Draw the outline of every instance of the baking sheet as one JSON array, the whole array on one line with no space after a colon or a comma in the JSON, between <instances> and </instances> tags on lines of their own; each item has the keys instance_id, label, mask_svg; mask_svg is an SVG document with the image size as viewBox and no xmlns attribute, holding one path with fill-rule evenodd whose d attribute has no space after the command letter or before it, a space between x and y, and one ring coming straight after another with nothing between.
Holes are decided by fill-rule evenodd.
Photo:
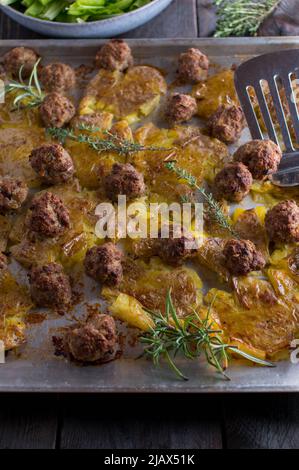
<instances>
[{"instance_id":1,"label":"baking sheet","mask_svg":"<svg viewBox=\"0 0 299 470\"><path fill-rule=\"evenodd\" d=\"M299 365L295 365L288 361L278 363L275 369L264 368L232 364L229 370L230 381L223 380L214 370L208 368L204 362L178 360L178 364L182 369L188 371L189 382L179 381L166 366L158 369L144 359L135 359L134 353L110 364L99 366L78 366L63 359L54 357L50 352L50 338L53 333L53 328L57 322L49 320L40 325L33 326L29 334L29 345L22 350L20 357L11 352L7 357L5 364L0 364L0 392L45 392L138 393L143 392L147 393L250 392L282 392L299 391ZM212 62L221 66L230 66L252 56L272 51L299 47L299 38L209 39L177 40L128 40L132 48L137 63L151 64L175 72L178 54L190 47L198 47L209 56ZM92 64L95 53L103 41L87 40L62 40L4 41L0 42L0 56L13 47L24 45L35 48L45 58L45 62L62 61L76 66Z\"/></svg>"}]
</instances>

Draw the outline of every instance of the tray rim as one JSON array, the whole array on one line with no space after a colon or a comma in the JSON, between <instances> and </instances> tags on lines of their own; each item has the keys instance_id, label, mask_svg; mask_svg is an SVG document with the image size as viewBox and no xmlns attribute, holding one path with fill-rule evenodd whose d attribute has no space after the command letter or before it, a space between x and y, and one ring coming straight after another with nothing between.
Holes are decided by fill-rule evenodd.
<instances>
[{"instance_id":1,"label":"tray rim","mask_svg":"<svg viewBox=\"0 0 299 470\"><path fill-rule=\"evenodd\" d=\"M233 380L228 387L217 386L217 382L212 385L201 385L188 387L188 382L185 387L177 386L173 380L165 380L161 373L161 386L155 384L143 386L134 384L122 387L120 382L116 387L111 385L95 387L83 386L79 384L71 387L67 384L53 384L46 386L40 385L20 386L15 383L7 384L2 383L0 365L0 394L5 393L62 393L123 394L163 394L167 393L174 394L186 394L209 393L215 394L224 393L294 393L299 392L299 382L293 385L289 384L269 385L262 384L234 386ZM299 45L299 36L289 36L287 37L267 37L245 38L184 38L162 39L156 38L124 39L133 47L160 48L190 47L219 48L219 53L214 55L221 56L221 48L226 47L240 48L240 55L244 55L246 50L273 45L276 49L281 45L283 50L288 47L293 48ZM68 56L74 55L77 47L83 48L96 47L106 42L106 39L11 39L0 39L0 57L3 49L21 46L36 47L41 49L55 47L67 48L71 45Z\"/></svg>"}]
</instances>

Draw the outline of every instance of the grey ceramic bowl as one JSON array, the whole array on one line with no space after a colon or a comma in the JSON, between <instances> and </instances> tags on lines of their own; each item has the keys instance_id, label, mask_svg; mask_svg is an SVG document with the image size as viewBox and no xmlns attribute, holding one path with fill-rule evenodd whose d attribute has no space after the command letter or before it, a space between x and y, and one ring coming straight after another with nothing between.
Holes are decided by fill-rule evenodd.
<instances>
[{"instance_id":1,"label":"grey ceramic bowl","mask_svg":"<svg viewBox=\"0 0 299 470\"><path fill-rule=\"evenodd\" d=\"M153 0L152 2L134 11L118 16L103 20L86 23L63 23L46 21L27 16L11 7L0 5L0 8L11 18L22 25L38 33L51 37L75 38L79 39L84 38L104 38L113 37L138 27L144 24L152 19L164 10L173 0Z\"/></svg>"}]
</instances>

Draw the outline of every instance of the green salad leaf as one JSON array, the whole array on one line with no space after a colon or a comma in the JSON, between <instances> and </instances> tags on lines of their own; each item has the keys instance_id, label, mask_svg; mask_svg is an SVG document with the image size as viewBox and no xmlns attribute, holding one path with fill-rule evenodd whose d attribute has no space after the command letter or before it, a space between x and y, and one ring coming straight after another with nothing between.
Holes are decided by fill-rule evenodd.
<instances>
[{"instance_id":1,"label":"green salad leaf","mask_svg":"<svg viewBox=\"0 0 299 470\"><path fill-rule=\"evenodd\" d=\"M5 5L11 5L15 8L21 11L26 15L49 21L74 22L82 22L99 20L126 13L139 8L151 2L153 0L0 0L0 4Z\"/></svg>"}]
</instances>

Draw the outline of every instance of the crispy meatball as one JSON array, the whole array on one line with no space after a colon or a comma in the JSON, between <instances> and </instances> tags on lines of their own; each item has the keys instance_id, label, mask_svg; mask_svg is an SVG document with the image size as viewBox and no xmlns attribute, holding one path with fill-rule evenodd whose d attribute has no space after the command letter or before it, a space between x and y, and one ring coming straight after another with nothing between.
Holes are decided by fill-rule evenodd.
<instances>
[{"instance_id":1,"label":"crispy meatball","mask_svg":"<svg viewBox=\"0 0 299 470\"><path fill-rule=\"evenodd\" d=\"M4 178L0 178L0 213L6 213L12 210L18 210L26 200L28 193L28 187L22 180L16 179L6 177Z\"/></svg>"},{"instance_id":2,"label":"crispy meatball","mask_svg":"<svg viewBox=\"0 0 299 470\"><path fill-rule=\"evenodd\" d=\"M101 283L113 287L118 286L121 282L123 277L122 260L123 256L120 250L111 242L107 242L100 246L95 246L88 250L84 262L85 271L88 276Z\"/></svg>"},{"instance_id":3,"label":"crispy meatball","mask_svg":"<svg viewBox=\"0 0 299 470\"><path fill-rule=\"evenodd\" d=\"M282 156L281 150L275 143L270 140L252 140L241 146L234 154L234 160L241 162L248 167L254 179L261 180L276 172L280 163Z\"/></svg>"},{"instance_id":4,"label":"crispy meatball","mask_svg":"<svg viewBox=\"0 0 299 470\"><path fill-rule=\"evenodd\" d=\"M67 334L65 340L67 349L72 357L76 360L84 362L95 362L104 363L112 360L115 358L118 348L118 339L115 322L112 316L103 314L95 314L89 319L85 325L79 325L70 330Z\"/></svg>"},{"instance_id":5,"label":"crispy meatball","mask_svg":"<svg viewBox=\"0 0 299 470\"><path fill-rule=\"evenodd\" d=\"M54 63L46 66L42 68L40 75L40 80L45 90L49 92L63 92L71 89L75 86L76 82L76 77L75 72L72 67L66 64L62 63Z\"/></svg>"},{"instance_id":6,"label":"crispy meatball","mask_svg":"<svg viewBox=\"0 0 299 470\"><path fill-rule=\"evenodd\" d=\"M249 192L251 188L253 180L250 172L244 164L240 163L232 163L224 166L224 168L216 175L214 183L214 188L215 196L219 199L223 198L231 202L240 202Z\"/></svg>"},{"instance_id":7,"label":"crispy meatball","mask_svg":"<svg viewBox=\"0 0 299 470\"><path fill-rule=\"evenodd\" d=\"M208 127L210 132L212 136L222 141L227 144L235 143L239 138L245 126L245 118L241 107L234 104L231 105L220 106L214 114L210 118L208 122Z\"/></svg>"},{"instance_id":8,"label":"crispy meatball","mask_svg":"<svg viewBox=\"0 0 299 470\"><path fill-rule=\"evenodd\" d=\"M112 71L118 70L119 71L123 71L133 65L133 58L131 50L129 46L126 42L121 39L113 39L100 48L96 55L96 67L103 68Z\"/></svg>"},{"instance_id":9,"label":"crispy meatball","mask_svg":"<svg viewBox=\"0 0 299 470\"><path fill-rule=\"evenodd\" d=\"M299 241L299 208L295 201L291 200L285 200L287 201L280 202L267 212L265 220L265 224L266 230L268 235L271 240L283 243L291 243Z\"/></svg>"},{"instance_id":10,"label":"crispy meatball","mask_svg":"<svg viewBox=\"0 0 299 470\"><path fill-rule=\"evenodd\" d=\"M39 58L38 54L33 50L29 48L23 47L17 47L7 52L4 56L4 65L6 72L11 73L15 77L19 76L20 69L22 66L22 77L25 78L29 77L32 71L35 64Z\"/></svg>"},{"instance_id":11,"label":"crispy meatball","mask_svg":"<svg viewBox=\"0 0 299 470\"><path fill-rule=\"evenodd\" d=\"M2 270L3 271L7 269L8 262L7 258L4 254L0 252L0 274Z\"/></svg>"},{"instance_id":12,"label":"crispy meatball","mask_svg":"<svg viewBox=\"0 0 299 470\"><path fill-rule=\"evenodd\" d=\"M62 310L70 306L72 299L72 291L69 277L64 272L62 266L56 263L50 263L46 265L32 268L29 275L30 289L31 298L36 305L40 307L47 307Z\"/></svg>"},{"instance_id":13,"label":"crispy meatball","mask_svg":"<svg viewBox=\"0 0 299 470\"><path fill-rule=\"evenodd\" d=\"M143 175L136 170L131 164L125 164L115 163L110 174L106 176L105 183L105 190L108 197L113 201L117 201L118 195L126 195L128 198L133 199L138 197L144 194L145 190L145 185Z\"/></svg>"},{"instance_id":14,"label":"crispy meatball","mask_svg":"<svg viewBox=\"0 0 299 470\"><path fill-rule=\"evenodd\" d=\"M166 120L171 124L177 124L188 121L196 114L197 108L197 103L195 99L189 95L176 93L169 97L166 107L165 115Z\"/></svg>"},{"instance_id":15,"label":"crispy meatball","mask_svg":"<svg viewBox=\"0 0 299 470\"><path fill-rule=\"evenodd\" d=\"M50 192L45 192L38 195L33 199L30 209L30 212L27 218L27 225L32 235L38 235L43 238L46 237L53 238L62 235L65 230L70 227L70 221L69 212L59 197Z\"/></svg>"},{"instance_id":16,"label":"crispy meatball","mask_svg":"<svg viewBox=\"0 0 299 470\"><path fill-rule=\"evenodd\" d=\"M252 242L248 240L244 240L230 239L225 244L223 251L224 259L223 257L223 262L225 266L232 275L237 276L247 275L248 273L262 269L265 265L265 260L263 255L255 246Z\"/></svg>"},{"instance_id":17,"label":"crispy meatball","mask_svg":"<svg viewBox=\"0 0 299 470\"><path fill-rule=\"evenodd\" d=\"M74 167L72 159L68 152L59 144L45 144L32 151L29 157L30 163L32 167L45 183L52 184L57 184L66 182L74 175Z\"/></svg>"},{"instance_id":18,"label":"crispy meatball","mask_svg":"<svg viewBox=\"0 0 299 470\"><path fill-rule=\"evenodd\" d=\"M58 93L54 92L47 95L40 107L40 113L41 119L45 127L55 127L60 128L71 121L75 114L75 107L69 99L62 95Z\"/></svg>"},{"instance_id":19,"label":"crispy meatball","mask_svg":"<svg viewBox=\"0 0 299 470\"><path fill-rule=\"evenodd\" d=\"M194 48L190 48L189 50L181 54L179 58L178 74L179 78L186 82L197 82L201 81L206 80L208 74L209 64L209 60L207 56L203 54L200 50Z\"/></svg>"},{"instance_id":20,"label":"crispy meatball","mask_svg":"<svg viewBox=\"0 0 299 470\"><path fill-rule=\"evenodd\" d=\"M197 243L194 237L190 232L183 233L179 227L178 230L178 235L180 236L174 237L174 230L170 231L169 237L165 238L158 238L156 246L156 251L158 255L164 261L169 264L173 266L178 266L182 264L187 259L195 255L198 251Z\"/></svg>"}]
</instances>

